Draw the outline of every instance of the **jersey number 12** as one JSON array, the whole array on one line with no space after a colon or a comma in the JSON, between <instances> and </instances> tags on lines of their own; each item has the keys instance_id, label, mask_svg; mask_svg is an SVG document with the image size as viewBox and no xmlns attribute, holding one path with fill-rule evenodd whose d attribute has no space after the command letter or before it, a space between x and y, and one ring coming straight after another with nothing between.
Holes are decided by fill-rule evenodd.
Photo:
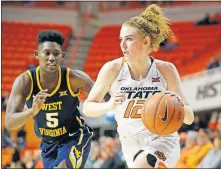
<instances>
[{"instance_id":1,"label":"jersey number 12","mask_svg":"<svg viewBox=\"0 0 221 169\"><path fill-rule=\"evenodd\" d=\"M133 118L141 118L141 114L138 114L138 110L142 109L145 102L145 100L140 100L134 101L136 100L132 100L129 102L124 115L124 118L130 118L128 117Z\"/></svg>"}]
</instances>

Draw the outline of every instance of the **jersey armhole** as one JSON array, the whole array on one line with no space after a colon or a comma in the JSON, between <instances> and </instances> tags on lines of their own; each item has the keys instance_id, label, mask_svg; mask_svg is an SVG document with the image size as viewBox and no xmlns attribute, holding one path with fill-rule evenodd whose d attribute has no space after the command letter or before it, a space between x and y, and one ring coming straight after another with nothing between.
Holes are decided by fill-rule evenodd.
<instances>
[{"instance_id":1,"label":"jersey armhole","mask_svg":"<svg viewBox=\"0 0 221 169\"><path fill-rule=\"evenodd\" d=\"M70 82L70 70L71 69L67 68L66 76L68 89L71 95L71 96L75 97L80 96L80 92L76 93L74 93L71 87Z\"/></svg>"},{"instance_id":2,"label":"jersey armhole","mask_svg":"<svg viewBox=\"0 0 221 169\"><path fill-rule=\"evenodd\" d=\"M156 67L156 69L159 71L160 75L161 77L162 75L163 81L164 82L162 82L166 90L168 90L168 86L167 81L165 77L165 73L162 72L165 72L160 70L162 69L158 67L160 67L155 61Z\"/></svg>"},{"instance_id":3,"label":"jersey armhole","mask_svg":"<svg viewBox=\"0 0 221 169\"><path fill-rule=\"evenodd\" d=\"M28 69L27 72L31 80L31 89L28 96L26 97L26 101L29 100L32 94L33 90L33 79L30 71Z\"/></svg>"}]
</instances>

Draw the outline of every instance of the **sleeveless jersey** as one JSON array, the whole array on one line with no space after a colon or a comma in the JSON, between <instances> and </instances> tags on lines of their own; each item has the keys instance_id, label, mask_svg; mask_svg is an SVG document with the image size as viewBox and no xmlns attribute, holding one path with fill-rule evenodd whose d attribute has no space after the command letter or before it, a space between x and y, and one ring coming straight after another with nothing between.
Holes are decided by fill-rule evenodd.
<instances>
[{"instance_id":1,"label":"sleeveless jersey","mask_svg":"<svg viewBox=\"0 0 221 169\"><path fill-rule=\"evenodd\" d=\"M151 57L152 64L146 77L140 81L132 80L131 76L127 62L124 62L122 68L119 73L117 77L111 86L110 95L117 92L121 91L125 93L126 97L125 101L120 105L117 106L114 111L116 120L118 125L117 130L120 137L124 138L133 136L141 132L145 132L146 130L148 136L150 136L149 139L153 139L159 136L151 132L146 128L142 122L141 117L141 110L144 103L146 99L147 99L157 92L160 92L159 87L163 87L163 88L167 89L167 84L164 78L160 72L157 68L154 59ZM178 137L177 131L173 135Z\"/></svg>"},{"instance_id":2,"label":"sleeveless jersey","mask_svg":"<svg viewBox=\"0 0 221 169\"><path fill-rule=\"evenodd\" d=\"M80 128L84 128L84 122L83 118L80 114L79 109L79 101L78 97L79 95L79 91L76 93L73 92L70 85L69 75L70 69L63 67L59 67L59 75L58 82L57 86L51 94L47 97L43 107L40 111L34 118L34 127L36 135L46 141L53 142L70 134L77 133L79 130L84 131ZM32 81L31 90L29 95L26 99L26 103L29 109L32 107L33 100L32 96L37 94L41 90L43 90L40 83L39 71L39 67L37 67L27 71Z\"/></svg>"}]
</instances>

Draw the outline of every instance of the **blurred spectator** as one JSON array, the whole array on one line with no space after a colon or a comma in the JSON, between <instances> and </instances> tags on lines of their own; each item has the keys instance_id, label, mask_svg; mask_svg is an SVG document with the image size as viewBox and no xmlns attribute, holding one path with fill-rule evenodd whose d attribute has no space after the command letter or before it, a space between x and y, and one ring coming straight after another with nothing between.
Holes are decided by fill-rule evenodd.
<instances>
[{"instance_id":1,"label":"blurred spectator","mask_svg":"<svg viewBox=\"0 0 221 169\"><path fill-rule=\"evenodd\" d=\"M208 153L201 162L198 166L197 168L220 168L221 166L221 135L220 135L216 137L215 138L213 142L214 148L208 152Z\"/></svg>"},{"instance_id":2,"label":"blurred spectator","mask_svg":"<svg viewBox=\"0 0 221 169\"><path fill-rule=\"evenodd\" d=\"M91 151L90 151L88 159L85 165L85 168L93 168L95 162L98 158L100 153L100 148L97 142L98 141L92 141L91 146Z\"/></svg>"},{"instance_id":3,"label":"blurred spectator","mask_svg":"<svg viewBox=\"0 0 221 169\"><path fill-rule=\"evenodd\" d=\"M123 162L119 154L117 153L116 152L115 145L116 147L115 142L113 138L109 138L109 140L107 140L105 150L108 156L108 158L101 167L102 168L122 168L124 165L124 160Z\"/></svg>"},{"instance_id":4,"label":"blurred spectator","mask_svg":"<svg viewBox=\"0 0 221 169\"><path fill-rule=\"evenodd\" d=\"M205 18L203 18L198 21L197 21L196 25L208 25L210 22L210 17L209 13L205 13L207 14L203 17Z\"/></svg>"},{"instance_id":5,"label":"blurred spectator","mask_svg":"<svg viewBox=\"0 0 221 169\"><path fill-rule=\"evenodd\" d=\"M200 116L196 114L195 114L193 123L190 125L183 124L182 127L177 131L182 132L186 132L190 130L197 131L201 128L206 128L208 123L208 117L206 115L202 115Z\"/></svg>"},{"instance_id":6,"label":"blurred spectator","mask_svg":"<svg viewBox=\"0 0 221 169\"><path fill-rule=\"evenodd\" d=\"M208 124L208 127L213 130L216 130L217 126L218 114L218 113L216 110L214 113L213 111L210 119L210 120Z\"/></svg>"},{"instance_id":7,"label":"blurred spectator","mask_svg":"<svg viewBox=\"0 0 221 169\"><path fill-rule=\"evenodd\" d=\"M211 69L219 67L219 63L218 60L216 60L213 56L210 60L209 65L208 63L207 69Z\"/></svg>"},{"instance_id":8,"label":"blurred spectator","mask_svg":"<svg viewBox=\"0 0 221 169\"><path fill-rule=\"evenodd\" d=\"M26 167L24 163L22 161L21 163L20 154L20 150L17 144L16 143L12 143L14 144L12 145L14 149L14 151L12 157L12 161L10 165L10 168L21 168L26 169Z\"/></svg>"},{"instance_id":9,"label":"blurred spectator","mask_svg":"<svg viewBox=\"0 0 221 169\"><path fill-rule=\"evenodd\" d=\"M193 149L193 148L197 146L197 132L195 131L188 131L187 136L186 134L185 146L181 151L180 159L179 160L175 168L186 168L188 167L186 163L186 161L188 157L189 154L191 154L191 152Z\"/></svg>"},{"instance_id":10,"label":"blurred spectator","mask_svg":"<svg viewBox=\"0 0 221 169\"><path fill-rule=\"evenodd\" d=\"M215 13L215 14L212 18L212 20L214 20L220 24L221 24L221 12L219 12Z\"/></svg>"},{"instance_id":11,"label":"blurred spectator","mask_svg":"<svg viewBox=\"0 0 221 169\"><path fill-rule=\"evenodd\" d=\"M8 101L9 97L9 93L8 92L4 92L1 98L1 111L5 111L6 109L6 108Z\"/></svg>"},{"instance_id":12,"label":"blurred spectator","mask_svg":"<svg viewBox=\"0 0 221 169\"><path fill-rule=\"evenodd\" d=\"M32 155L30 151L26 150L22 161L25 165L26 168L34 168L35 164L35 162Z\"/></svg>"},{"instance_id":13,"label":"blurred spectator","mask_svg":"<svg viewBox=\"0 0 221 169\"><path fill-rule=\"evenodd\" d=\"M10 132L5 128L4 127L2 142L2 146L3 148L10 147L11 147L13 142L11 136Z\"/></svg>"},{"instance_id":14,"label":"blurred spectator","mask_svg":"<svg viewBox=\"0 0 221 169\"><path fill-rule=\"evenodd\" d=\"M99 138L99 145L97 141L93 141L91 145L91 150L89 156L89 157L85 166L85 168L126 168L126 164L121 151L120 143L118 137L115 138L102 136L102 137Z\"/></svg>"},{"instance_id":15,"label":"blurred spectator","mask_svg":"<svg viewBox=\"0 0 221 169\"><path fill-rule=\"evenodd\" d=\"M168 39L165 39L160 45L164 52L165 51L170 51L174 49L179 45L178 40L176 36L173 36Z\"/></svg>"},{"instance_id":16,"label":"blurred spectator","mask_svg":"<svg viewBox=\"0 0 221 169\"><path fill-rule=\"evenodd\" d=\"M43 163L41 156L41 150L36 150L35 149L33 158L34 164L34 168L41 169L39 168L44 168Z\"/></svg>"},{"instance_id":17,"label":"blurred spectator","mask_svg":"<svg viewBox=\"0 0 221 169\"><path fill-rule=\"evenodd\" d=\"M198 133L197 140L197 146L194 146L190 152L187 158L186 159L186 163L187 167L185 168L196 168L199 164L201 161L212 148L213 146L209 139L208 134L207 135L206 130L200 129Z\"/></svg>"},{"instance_id":18,"label":"blurred spectator","mask_svg":"<svg viewBox=\"0 0 221 169\"><path fill-rule=\"evenodd\" d=\"M205 13L207 14L204 16L205 17L196 22L196 25L199 25L197 26L202 25L207 25L218 24L218 21L217 21L213 19L211 19L211 17L209 13Z\"/></svg>"},{"instance_id":19,"label":"blurred spectator","mask_svg":"<svg viewBox=\"0 0 221 169\"><path fill-rule=\"evenodd\" d=\"M190 125L190 130L198 131L201 127L202 128L200 117L197 115L195 115L193 123Z\"/></svg>"},{"instance_id":20,"label":"blurred spectator","mask_svg":"<svg viewBox=\"0 0 221 169\"><path fill-rule=\"evenodd\" d=\"M20 149L24 149L26 145L26 131L24 126L23 126L18 130L17 135L17 140L16 140L18 145Z\"/></svg>"},{"instance_id":21,"label":"blurred spectator","mask_svg":"<svg viewBox=\"0 0 221 169\"><path fill-rule=\"evenodd\" d=\"M108 155L105 148L105 145L101 145L100 148L99 154L96 160L93 164L93 168L101 168L102 166L108 158Z\"/></svg>"}]
</instances>

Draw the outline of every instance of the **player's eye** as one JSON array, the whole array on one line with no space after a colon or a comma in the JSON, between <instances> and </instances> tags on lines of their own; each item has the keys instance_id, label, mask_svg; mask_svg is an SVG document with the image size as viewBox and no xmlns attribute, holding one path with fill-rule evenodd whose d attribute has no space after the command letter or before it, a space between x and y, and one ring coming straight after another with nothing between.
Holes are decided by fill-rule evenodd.
<instances>
[{"instance_id":1,"label":"player's eye","mask_svg":"<svg viewBox=\"0 0 221 169\"><path fill-rule=\"evenodd\" d=\"M49 56L50 54L50 52L48 51L44 51L44 53L43 51L44 55Z\"/></svg>"},{"instance_id":2,"label":"player's eye","mask_svg":"<svg viewBox=\"0 0 221 169\"><path fill-rule=\"evenodd\" d=\"M53 54L54 56L58 56L62 53L58 52L54 52Z\"/></svg>"}]
</instances>

